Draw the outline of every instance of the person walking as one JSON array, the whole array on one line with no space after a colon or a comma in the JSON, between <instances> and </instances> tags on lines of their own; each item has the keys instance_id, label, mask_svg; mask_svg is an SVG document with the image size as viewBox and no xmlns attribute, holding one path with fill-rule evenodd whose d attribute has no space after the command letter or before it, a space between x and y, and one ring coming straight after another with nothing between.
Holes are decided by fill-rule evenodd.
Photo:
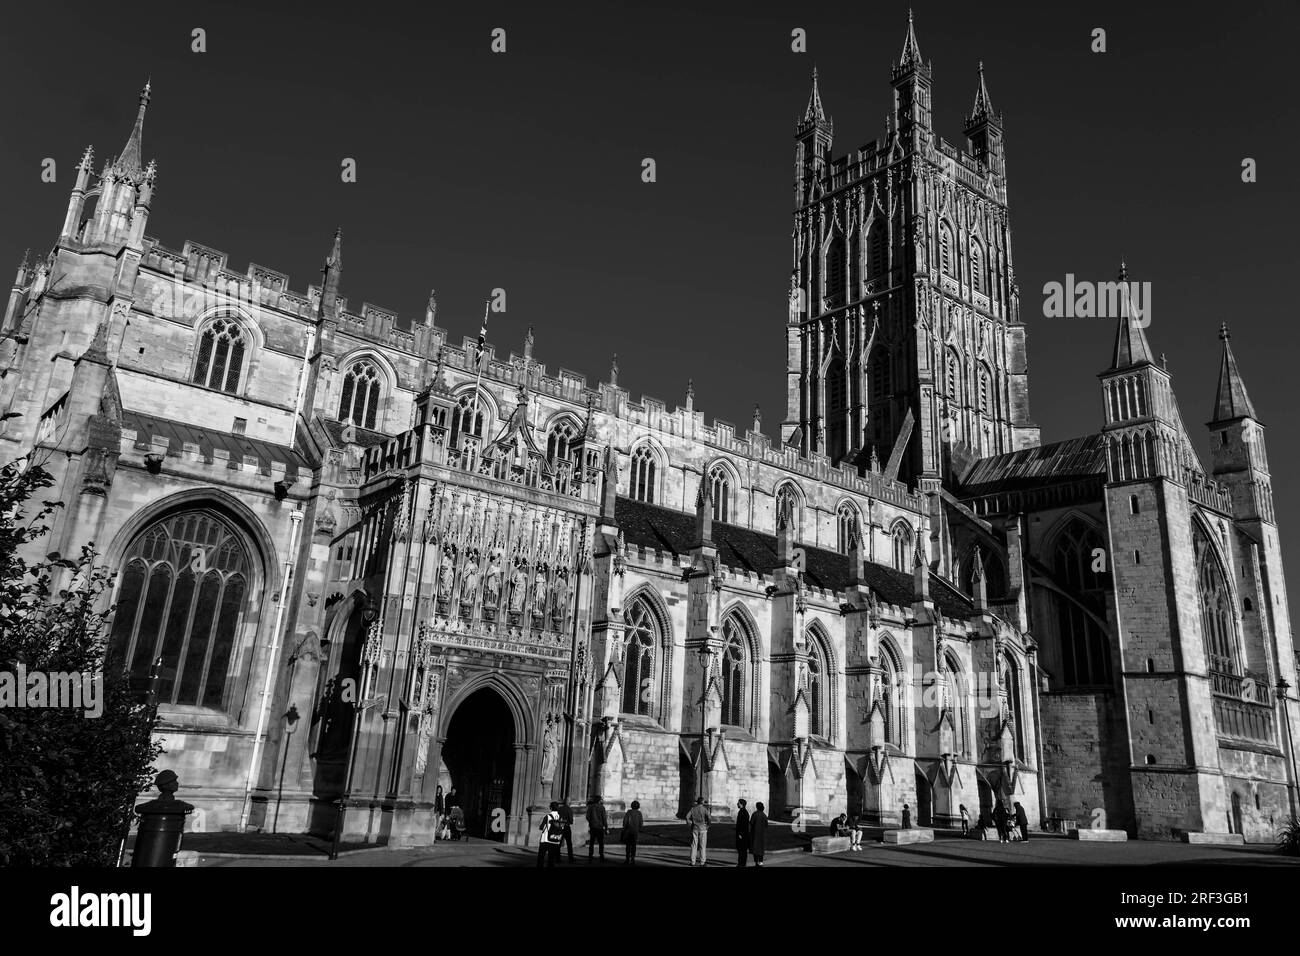
<instances>
[{"instance_id":1,"label":"person walking","mask_svg":"<svg viewBox=\"0 0 1300 956\"><path fill-rule=\"evenodd\" d=\"M572 864L575 862L573 850L572 835L574 816L567 798L563 798L559 803L558 811L563 824L562 839L567 849L568 863ZM557 856L560 854L557 848Z\"/></svg>"},{"instance_id":2,"label":"person walking","mask_svg":"<svg viewBox=\"0 0 1300 956\"><path fill-rule=\"evenodd\" d=\"M1014 820L1020 831L1022 841L1026 842L1029 840L1027 815L1021 803L1016 801L1014 804L1015 810Z\"/></svg>"},{"instance_id":3,"label":"person walking","mask_svg":"<svg viewBox=\"0 0 1300 956\"><path fill-rule=\"evenodd\" d=\"M999 802L993 812L994 823L999 835L999 843L1010 843L1009 833L1008 818L1009 814L1004 804Z\"/></svg>"},{"instance_id":4,"label":"person walking","mask_svg":"<svg viewBox=\"0 0 1300 956\"><path fill-rule=\"evenodd\" d=\"M637 845L639 834L644 824L644 820L640 808L639 800L632 800L629 810L625 813L622 824L621 840L625 848L625 864L635 865Z\"/></svg>"},{"instance_id":5,"label":"person walking","mask_svg":"<svg viewBox=\"0 0 1300 956\"><path fill-rule=\"evenodd\" d=\"M902 809L902 821L901 826L905 829L911 828L911 815L910 806L905 803Z\"/></svg>"},{"instance_id":6,"label":"person walking","mask_svg":"<svg viewBox=\"0 0 1300 956\"><path fill-rule=\"evenodd\" d=\"M750 816L745 799L739 799L737 805L738 809L735 822L737 860L736 867L746 867L749 852L750 832Z\"/></svg>"},{"instance_id":7,"label":"person walking","mask_svg":"<svg viewBox=\"0 0 1300 956\"><path fill-rule=\"evenodd\" d=\"M756 801L755 810L750 819L750 834L749 847L757 867L762 867L765 850L765 834L767 823L764 804Z\"/></svg>"},{"instance_id":8,"label":"person walking","mask_svg":"<svg viewBox=\"0 0 1300 956\"><path fill-rule=\"evenodd\" d=\"M692 867L697 865L697 854L700 866L707 866L707 847L708 829L711 819L707 809L704 804L704 798L701 796L696 798L695 804L688 813L687 818L690 831L690 844L691 850L690 863Z\"/></svg>"},{"instance_id":9,"label":"person walking","mask_svg":"<svg viewBox=\"0 0 1300 956\"><path fill-rule=\"evenodd\" d=\"M539 827L540 834L537 867L554 867L559 856L559 848L563 835L563 823L559 811L559 803L554 801L550 804L549 811L543 818Z\"/></svg>"},{"instance_id":10,"label":"person walking","mask_svg":"<svg viewBox=\"0 0 1300 956\"><path fill-rule=\"evenodd\" d=\"M588 850L588 858L589 862L593 861L595 844L599 843L601 862L605 861L605 833L607 826L606 810L600 797L596 795L590 798L586 811L586 819L589 827Z\"/></svg>"},{"instance_id":11,"label":"person walking","mask_svg":"<svg viewBox=\"0 0 1300 956\"><path fill-rule=\"evenodd\" d=\"M969 836L969 813L967 809L964 805L959 805L959 809L961 822L961 831L963 836Z\"/></svg>"}]
</instances>

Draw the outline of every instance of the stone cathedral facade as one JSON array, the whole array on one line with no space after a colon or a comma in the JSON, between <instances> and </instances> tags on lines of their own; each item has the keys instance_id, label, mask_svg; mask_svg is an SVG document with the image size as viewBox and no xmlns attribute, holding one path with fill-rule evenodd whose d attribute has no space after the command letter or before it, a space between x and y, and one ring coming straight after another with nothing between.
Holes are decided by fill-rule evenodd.
<instances>
[{"instance_id":1,"label":"stone cathedral facade","mask_svg":"<svg viewBox=\"0 0 1300 956\"><path fill-rule=\"evenodd\" d=\"M343 240L336 234L318 283L294 293L288 276L190 241L171 248L145 234L158 167L142 158L147 86L125 148L99 167L86 150L58 237L47 256L19 267L0 334L1 461L32 455L56 476L63 508L43 549L69 552L90 541L116 571L109 657L143 684L156 674L165 756L208 827L332 832L347 794L346 837L431 843L435 788L456 786L472 833L528 843L546 802L601 794L616 818L636 798L650 820L676 818L700 795L725 815L739 797L766 802L776 818L816 822L844 809L888 827L909 803L916 823L943 827L1002 802L1022 802L1032 821L1098 822L1156 839L1202 832L1265 841L1294 809L1295 656L1263 435L1224 331L1207 469L1189 442L1167 372L1134 319L1119 318L1095 433L1044 446L1029 414L1026 339L1013 263L1002 124L981 75L962 150L932 129L930 75L911 24L891 78L895 105L884 139L839 158L817 82L796 133L795 219L786 339L788 407L777 434L703 420L689 391L676 408L620 389L616 368L599 384L536 361L531 334L517 354L443 330L434 297L414 321L343 295Z\"/></svg>"}]
</instances>

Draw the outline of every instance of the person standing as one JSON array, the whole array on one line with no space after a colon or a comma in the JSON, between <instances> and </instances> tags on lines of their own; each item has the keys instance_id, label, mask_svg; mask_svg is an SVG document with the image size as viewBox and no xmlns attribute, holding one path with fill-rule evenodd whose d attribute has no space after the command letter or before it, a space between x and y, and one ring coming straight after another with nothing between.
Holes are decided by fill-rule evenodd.
<instances>
[{"instance_id":1,"label":"person standing","mask_svg":"<svg viewBox=\"0 0 1300 956\"><path fill-rule=\"evenodd\" d=\"M993 812L994 823L999 835L999 843L1010 843L1008 820L1009 814L1004 804L999 802Z\"/></svg>"},{"instance_id":2,"label":"person standing","mask_svg":"<svg viewBox=\"0 0 1300 956\"><path fill-rule=\"evenodd\" d=\"M1027 815L1021 803L1015 802L1015 811L1014 820L1020 831L1022 841L1026 842L1029 840Z\"/></svg>"},{"instance_id":3,"label":"person standing","mask_svg":"<svg viewBox=\"0 0 1300 956\"><path fill-rule=\"evenodd\" d=\"M436 787L434 802L435 822L435 840L439 839L442 830L444 811L444 797L442 785Z\"/></svg>"},{"instance_id":4,"label":"person standing","mask_svg":"<svg viewBox=\"0 0 1300 956\"><path fill-rule=\"evenodd\" d=\"M969 836L969 813L967 809L964 805L959 805L962 836Z\"/></svg>"},{"instance_id":5,"label":"person standing","mask_svg":"<svg viewBox=\"0 0 1300 956\"><path fill-rule=\"evenodd\" d=\"M572 864L575 862L573 850L572 833L574 818L568 799L564 798L559 803L558 811L563 824L562 839L567 849L568 863ZM557 857L560 852L557 848Z\"/></svg>"},{"instance_id":6,"label":"person standing","mask_svg":"<svg viewBox=\"0 0 1300 956\"><path fill-rule=\"evenodd\" d=\"M765 850L765 834L767 823L767 817L764 811L765 807L762 802L755 802L756 809L750 819L750 834L749 847L755 861L755 865L759 867L763 866L763 861Z\"/></svg>"},{"instance_id":7,"label":"person standing","mask_svg":"<svg viewBox=\"0 0 1300 956\"><path fill-rule=\"evenodd\" d=\"M905 803L902 809L902 828L907 829L911 827L911 815L910 806Z\"/></svg>"},{"instance_id":8,"label":"person standing","mask_svg":"<svg viewBox=\"0 0 1300 956\"><path fill-rule=\"evenodd\" d=\"M750 837L750 816L745 799L739 799L737 804L738 810L735 821L736 830L737 867L745 867L747 863Z\"/></svg>"},{"instance_id":9,"label":"person standing","mask_svg":"<svg viewBox=\"0 0 1300 956\"><path fill-rule=\"evenodd\" d=\"M595 845L599 842L601 862L605 861L605 833L607 826L606 810L600 797L596 795L589 800L586 812L586 819L589 827L588 850L588 859L590 863L593 859Z\"/></svg>"},{"instance_id":10,"label":"person standing","mask_svg":"<svg viewBox=\"0 0 1300 956\"><path fill-rule=\"evenodd\" d=\"M691 847L690 865L695 867L698 854L699 865L707 867L707 845L708 829L711 819L707 809L704 805L704 798L701 796L696 798L695 804L688 813L687 820L690 829Z\"/></svg>"},{"instance_id":11,"label":"person standing","mask_svg":"<svg viewBox=\"0 0 1300 956\"><path fill-rule=\"evenodd\" d=\"M621 838L625 848L625 863L629 865L635 865L638 838L644 822L640 807L639 801L633 800L623 819Z\"/></svg>"},{"instance_id":12,"label":"person standing","mask_svg":"<svg viewBox=\"0 0 1300 956\"><path fill-rule=\"evenodd\" d=\"M563 822L560 816L558 803L553 801L550 805L549 811L543 818L539 827L540 834L537 867L555 867L559 854L559 848L563 835Z\"/></svg>"}]
</instances>

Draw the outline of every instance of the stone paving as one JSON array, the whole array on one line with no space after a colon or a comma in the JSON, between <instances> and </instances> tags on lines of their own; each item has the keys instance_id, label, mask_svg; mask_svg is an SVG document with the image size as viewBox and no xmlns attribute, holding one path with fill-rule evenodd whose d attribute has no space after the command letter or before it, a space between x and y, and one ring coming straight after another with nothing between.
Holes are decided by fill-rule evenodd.
<instances>
[{"instance_id":1,"label":"stone paving","mask_svg":"<svg viewBox=\"0 0 1300 956\"><path fill-rule=\"evenodd\" d=\"M1007 844L949 838L926 844L893 847L869 842L860 850L831 855L814 855L798 848L768 853L764 867L820 867L1047 866L1229 865L1300 866L1300 858L1280 856L1267 845L1235 846L1194 846L1178 843L1136 841L1114 844L1082 843L1055 836L1037 836L1026 843ZM391 867L536 866L536 852L533 848L511 847L487 841L471 840L415 849L371 849L348 852L331 862L324 857L297 857L213 854L201 854L199 864L208 867L274 866ZM636 866L658 867L689 866L689 849L673 846L640 847ZM575 848L575 868L623 867L621 845L611 842L605 863L588 863L585 847ZM712 847L708 867L734 868L735 853Z\"/></svg>"}]
</instances>

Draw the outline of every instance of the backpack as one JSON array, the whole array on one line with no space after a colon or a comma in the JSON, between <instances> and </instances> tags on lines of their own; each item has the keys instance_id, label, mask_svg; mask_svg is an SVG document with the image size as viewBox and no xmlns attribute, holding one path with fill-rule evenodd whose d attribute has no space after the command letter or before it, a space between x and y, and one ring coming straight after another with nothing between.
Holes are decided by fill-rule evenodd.
<instances>
[{"instance_id":1,"label":"backpack","mask_svg":"<svg viewBox=\"0 0 1300 956\"><path fill-rule=\"evenodd\" d=\"M546 827L544 836L545 841L550 844L559 844L562 842L563 830L563 822L557 817L548 817L546 821Z\"/></svg>"}]
</instances>

